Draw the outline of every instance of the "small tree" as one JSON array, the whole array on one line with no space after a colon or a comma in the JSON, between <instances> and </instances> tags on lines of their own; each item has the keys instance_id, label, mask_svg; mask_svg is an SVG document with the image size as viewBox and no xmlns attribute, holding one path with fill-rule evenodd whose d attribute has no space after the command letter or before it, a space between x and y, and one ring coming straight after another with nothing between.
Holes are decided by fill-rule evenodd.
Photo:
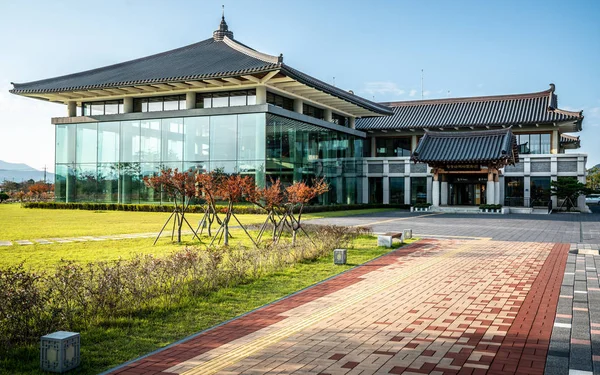
<instances>
[{"instance_id":1,"label":"small tree","mask_svg":"<svg viewBox=\"0 0 600 375\"><path fill-rule=\"evenodd\" d=\"M596 191L600 191L600 167L596 166L589 170L586 179L587 184L585 185L591 190Z\"/></svg>"},{"instance_id":2,"label":"small tree","mask_svg":"<svg viewBox=\"0 0 600 375\"><path fill-rule=\"evenodd\" d=\"M40 181L30 186L29 187L29 192L33 194L35 200L39 200L48 193L53 190L53 186L50 184L45 183Z\"/></svg>"},{"instance_id":3,"label":"small tree","mask_svg":"<svg viewBox=\"0 0 600 375\"><path fill-rule=\"evenodd\" d=\"M589 190L586 185L580 182L574 177L559 177L557 181L551 181L551 194L557 196L557 198L564 200L560 207L566 204L567 211L571 211L569 210L576 205L574 203L580 195L585 195Z\"/></svg>"},{"instance_id":4,"label":"small tree","mask_svg":"<svg viewBox=\"0 0 600 375\"><path fill-rule=\"evenodd\" d=\"M254 194L250 194L248 200L251 202L267 211L267 217L260 229L257 238L257 242L260 242L269 222L273 225L272 236L272 241L276 240L277 231L282 215L285 210L283 206L284 197L281 182L278 178L276 181L271 180L271 185L263 189L256 189Z\"/></svg>"},{"instance_id":5,"label":"small tree","mask_svg":"<svg viewBox=\"0 0 600 375\"><path fill-rule=\"evenodd\" d=\"M224 236L224 244L229 245L229 222L233 217L255 245L256 245L253 238L249 234L234 212L234 204L242 201L250 197L254 197L256 190L254 180L251 176L242 176L235 174L221 179L216 190L216 196L221 199L227 201L227 206L224 219L222 221L221 225L211 243L211 246L219 236L219 232L222 239Z\"/></svg>"},{"instance_id":6,"label":"small tree","mask_svg":"<svg viewBox=\"0 0 600 375\"><path fill-rule=\"evenodd\" d=\"M216 198L217 188L221 182L225 177L225 175L221 169L216 169L208 173L202 173L198 172L195 177L196 185L196 197L205 201L204 208L204 215L200 221L196 231L202 233L206 226L208 236L211 237L211 228L214 221L216 221L219 225L223 224L218 215L216 208Z\"/></svg>"},{"instance_id":7,"label":"small tree","mask_svg":"<svg viewBox=\"0 0 600 375\"><path fill-rule=\"evenodd\" d=\"M322 177L321 179L313 181L313 185L309 186L304 182L296 182L292 185L287 187L285 190L286 201L285 206L286 211L283 220L285 224L289 225L292 230L292 247L296 242L297 234L301 229L309 239L310 238L301 226L301 219L304 206L310 202L313 199L329 191L329 186ZM283 229L283 224L281 229Z\"/></svg>"},{"instance_id":8,"label":"small tree","mask_svg":"<svg viewBox=\"0 0 600 375\"><path fill-rule=\"evenodd\" d=\"M1 192L0 193L0 203L2 203L4 201L9 199L10 197L7 193Z\"/></svg>"},{"instance_id":9,"label":"small tree","mask_svg":"<svg viewBox=\"0 0 600 375\"><path fill-rule=\"evenodd\" d=\"M179 172L177 168L173 170L169 168L161 170L160 174L150 177L144 177L144 181L145 185L155 190L161 191L166 194L169 198L173 200L174 206L174 210L163 226L154 243L155 245L163 231L172 218L174 220L171 238L173 239L176 227L177 229L177 242L181 242L181 234L184 221L192 231L194 236L200 240L196 232L189 223L185 216L192 199L196 193L195 181L193 173Z\"/></svg>"}]
</instances>

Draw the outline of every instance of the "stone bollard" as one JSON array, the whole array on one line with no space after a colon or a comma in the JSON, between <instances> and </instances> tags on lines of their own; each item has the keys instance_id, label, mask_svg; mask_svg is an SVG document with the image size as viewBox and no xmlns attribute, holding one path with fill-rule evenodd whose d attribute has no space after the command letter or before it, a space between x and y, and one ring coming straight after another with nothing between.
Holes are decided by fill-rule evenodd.
<instances>
[{"instance_id":1,"label":"stone bollard","mask_svg":"<svg viewBox=\"0 0 600 375\"><path fill-rule=\"evenodd\" d=\"M40 350L40 366L42 370L46 371L62 373L77 367L80 363L80 334L73 332L58 331L41 337Z\"/></svg>"},{"instance_id":2,"label":"stone bollard","mask_svg":"<svg viewBox=\"0 0 600 375\"><path fill-rule=\"evenodd\" d=\"M404 229L403 232L403 239L412 239L412 229Z\"/></svg>"},{"instance_id":3,"label":"stone bollard","mask_svg":"<svg viewBox=\"0 0 600 375\"><path fill-rule=\"evenodd\" d=\"M347 249L335 249L334 252L334 264L338 265L342 265L346 264L347 260Z\"/></svg>"}]
</instances>

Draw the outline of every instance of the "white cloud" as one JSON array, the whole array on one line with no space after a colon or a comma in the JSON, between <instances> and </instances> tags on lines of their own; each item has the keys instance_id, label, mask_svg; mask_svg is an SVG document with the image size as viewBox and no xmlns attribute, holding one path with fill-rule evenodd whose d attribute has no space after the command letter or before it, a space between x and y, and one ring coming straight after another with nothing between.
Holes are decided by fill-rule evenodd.
<instances>
[{"instance_id":1,"label":"white cloud","mask_svg":"<svg viewBox=\"0 0 600 375\"><path fill-rule=\"evenodd\" d=\"M429 96L431 93L431 92L427 90L426 89L423 93L424 98L425 96Z\"/></svg>"},{"instance_id":2,"label":"white cloud","mask_svg":"<svg viewBox=\"0 0 600 375\"><path fill-rule=\"evenodd\" d=\"M417 93L417 90L413 89L411 89L409 95L410 97L414 97Z\"/></svg>"},{"instance_id":3,"label":"white cloud","mask_svg":"<svg viewBox=\"0 0 600 375\"><path fill-rule=\"evenodd\" d=\"M365 87L361 90L371 95L378 95L382 96L391 95L396 95L396 96L405 94L406 91L400 88L393 82L383 81L378 82L369 82L365 83Z\"/></svg>"}]
</instances>

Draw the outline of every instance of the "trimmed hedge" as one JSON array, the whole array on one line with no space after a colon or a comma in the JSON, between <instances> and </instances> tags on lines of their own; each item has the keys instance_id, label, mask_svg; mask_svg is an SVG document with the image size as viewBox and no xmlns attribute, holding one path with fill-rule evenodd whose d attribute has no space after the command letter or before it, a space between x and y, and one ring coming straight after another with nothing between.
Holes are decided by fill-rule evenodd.
<instances>
[{"instance_id":1,"label":"trimmed hedge","mask_svg":"<svg viewBox=\"0 0 600 375\"><path fill-rule=\"evenodd\" d=\"M486 210L484 209L498 210L502 208L502 205L500 204L483 204L479 206L479 210L480 209Z\"/></svg>"},{"instance_id":2,"label":"trimmed hedge","mask_svg":"<svg viewBox=\"0 0 600 375\"><path fill-rule=\"evenodd\" d=\"M97 211L126 211L149 212L173 212L173 205L128 204L102 203L92 203L80 202L74 203L52 202L25 202L22 206L26 208L53 209L88 210ZM321 205L305 206L303 210L304 213L324 212L350 210L381 208L386 208L409 209L410 205L374 204L346 204L342 205ZM235 208L236 214L265 214L264 210L256 206L246 205L240 205ZM203 205L189 205L188 213L203 213ZM217 210L226 210L226 205L216 205Z\"/></svg>"}]
</instances>

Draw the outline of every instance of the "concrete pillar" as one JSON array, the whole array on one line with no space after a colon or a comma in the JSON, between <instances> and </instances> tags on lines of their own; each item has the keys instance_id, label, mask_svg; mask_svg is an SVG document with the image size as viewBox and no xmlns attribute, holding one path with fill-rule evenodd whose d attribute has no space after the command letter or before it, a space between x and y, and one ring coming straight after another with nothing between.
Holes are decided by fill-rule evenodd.
<instances>
[{"instance_id":1,"label":"concrete pillar","mask_svg":"<svg viewBox=\"0 0 600 375\"><path fill-rule=\"evenodd\" d=\"M439 176L437 172L435 172L433 176L432 187L432 206L437 207L439 207L440 201L440 185Z\"/></svg>"},{"instance_id":2,"label":"concrete pillar","mask_svg":"<svg viewBox=\"0 0 600 375\"><path fill-rule=\"evenodd\" d=\"M265 104L267 103L267 99L266 97L267 95L266 86L257 86L256 89L256 104Z\"/></svg>"},{"instance_id":3,"label":"concrete pillar","mask_svg":"<svg viewBox=\"0 0 600 375\"><path fill-rule=\"evenodd\" d=\"M500 199L500 187L499 176L497 172L494 177L494 204L501 204Z\"/></svg>"},{"instance_id":4,"label":"concrete pillar","mask_svg":"<svg viewBox=\"0 0 600 375\"><path fill-rule=\"evenodd\" d=\"M371 137L371 157L376 157L376 137Z\"/></svg>"},{"instance_id":5,"label":"concrete pillar","mask_svg":"<svg viewBox=\"0 0 600 375\"><path fill-rule=\"evenodd\" d=\"M332 113L331 109L326 109L328 108L324 109L324 120L328 122L332 122Z\"/></svg>"},{"instance_id":6,"label":"concrete pillar","mask_svg":"<svg viewBox=\"0 0 600 375\"><path fill-rule=\"evenodd\" d=\"M580 195L577 199L577 207L578 211L583 212L589 212L586 210L585 195ZM586 183L586 177L584 176L579 176L578 179L578 181L584 184Z\"/></svg>"},{"instance_id":7,"label":"concrete pillar","mask_svg":"<svg viewBox=\"0 0 600 375\"><path fill-rule=\"evenodd\" d=\"M558 130L554 130L552 133L551 138L551 143L552 141L551 148L551 154L558 154L559 152L559 140L560 136Z\"/></svg>"},{"instance_id":8,"label":"concrete pillar","mask_svg":"<svg viewBox=\"0 0 600 375\"><path fill-rule=\"evenodd\" d=\"M368 177L363 177L363 182L362 197L363 203L369 203L369 184ZM365 171L367 167L365 163Z\"/></svg>"},{"instance_id":9,"label":"concrete pillar","mask_svg":"<svg viewBox=\"0 0 600 375\"><path fill-rule=\"evenodd\" d=\"M441 188L440 186L441 192L440 205L444 206L448 205L448 183L446 180L446 175L441 175L442 178L441 183Z\"/></svg>"},{"instance_id":10,"label":"concrete pillar","mask_svg":"<svg viewBox=\"0 0 600 375\"><path fill-rule=\"evenodd\" d=\"M383 176L383 204L389 204L390 202L390 194L389 181L389 177L385 176L384 178Z\"/></svg>"},{"instance_id":11,"label":"concrete pillar","mask_svg":"<svg viewBox=\"0 0 600 375\"><path fill-rule=\"evenodd\" d=\"M123 101L124 101L123 105L124 113L130 113L134 112L134 108L133 101L134 103L133 97L124 97Z\"/></svg>"},{"instance_id":12,"label":"concrete pillar","mask_svg":"<svg viewBox=\"0 0 600 375\"><path fill-rule=\"evenodd\" d=\"M74 101L68 101L67 104L68 117L76 117L77 115L77 103Z\"/></svg>"},{"instance_id":13,"label":"concrete pillar","mask_svg":"<svg viewBox=\"0 0 600 375\"><path fill-rule=\"evenodd\" d=\"M406 205L410 205L411 203L411 181L410 176L406 175L404 181L404 202Z\"/></svg>"},{"instance_id":14,"label":"concrete pillar","mask_svg":"<svg viewBox=\"0 0 600 375\"><path fill-rule=\"evenodd\" d=\"M428 203L433 203L432 201L432 197L433 181L432 176L427 176L426 183L427 200L425 201Z\"/></svg>"},{"instance_id":15,"label":"concrete pillar","mask_svg":"<svg viewBox=\"0 0 600 375\"><path fill-rule=\"evenodd\" d=\"M186 95L186 109L194 109L196 106L196 92L187 92Z\"/></svg>"},{"instance_id":16,"label":"concrete pillar","mask_svg":"<svg viewBox=\"0 0 600 375\"><path fill-rule=\"evenodd\" d=\"M494 175L491 171L489 172L488 173L488 179L486 189L486 204L494 204L495 193L494 192Z\"/></svg>"},{"instance_id":17,"label":"concrete pillar","mask_svg":"<svg viewBox=\"0 0 600 375\"><path fill-rule=\"evenodd\" d=\"M356 118L354 117L349 117L349 126L351 129L355 129L355 122Z\"/></svg>"},{"instance_id":18,"label":"concrete pillar","mask_svg":"<svg viewBox=\"0 0 600 375\"><path fill-rule=\"evenodd\" d=\"M531 205L531 190L530 192L531 184L531 178L529 175L525 175L527 176L524 176L524 206L526 207L530 207Z\"/></svg>"},{"instance_id":19,"label":"concrete pillar","mask_svg":"<svg viewBox=\"0 0 600 375\"><path fill-rule=\"evenodd\" d=\"M418 142L417 141L417 137L416 135L412 135L411 140L411 152L414 152L416 150Z\"/></svg>"},{"instance_id":20,"label":"concrete pillar","mask_svg":"<svg viewBox=\"0 0 600 375\"><path fill-rule=\"evenodd\" d=\"M294 112L301 113L302 115L303 111L303 100L299 99L294 99L293 104Z\"/></svg>"},{"instance_id":21,"label":"concrete pillar","mask_svg":"<svg viewBox=\"0 0 600 375\"><path fill-rule=\"evenodd\" d=\"M558 206L558 199L556 195L551 195L552 207L555 208ZM557 181L558 178L557 175L552 175L551 177L551 181Z\"/></svg>"}]
</instances>

